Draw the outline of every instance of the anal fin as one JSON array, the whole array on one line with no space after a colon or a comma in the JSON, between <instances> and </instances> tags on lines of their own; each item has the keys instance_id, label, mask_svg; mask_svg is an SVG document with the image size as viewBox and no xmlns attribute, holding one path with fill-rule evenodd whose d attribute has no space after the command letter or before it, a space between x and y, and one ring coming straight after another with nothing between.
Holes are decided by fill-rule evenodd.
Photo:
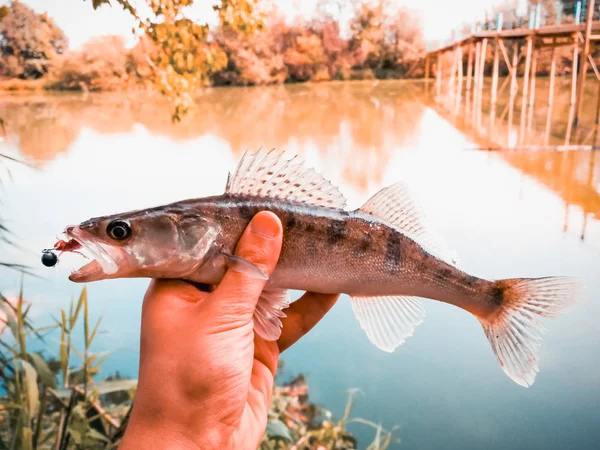
<instances>
[{"instance_id":1,"label":"anal fin","mask_svg":"<svg viewBox=\"0 0 600 450\"><path fill-rule=\"evenodd\" d=\"M254 328L257 334L264 339L270 341L277 340L281 334L282 324L281 319L287 316L282 310L289 306L289 298L286 290L280 289L275 289L271 288L267 285L263 291L257 303L253 318L254 322Z\"/></svg>"},{"instance_id":2,"label":"anal fin","mask_svg":"<svg viewBox=\"0 0 600 450\"><path fill-rule=\"evenodd\" d=\"M392 352L414 333L415 328L424 320L425 312L418 297L400 296L383 296L371 297L351 296L352 306L355 315L371 342L383 351Z\"/></svg>"}]
</instances>

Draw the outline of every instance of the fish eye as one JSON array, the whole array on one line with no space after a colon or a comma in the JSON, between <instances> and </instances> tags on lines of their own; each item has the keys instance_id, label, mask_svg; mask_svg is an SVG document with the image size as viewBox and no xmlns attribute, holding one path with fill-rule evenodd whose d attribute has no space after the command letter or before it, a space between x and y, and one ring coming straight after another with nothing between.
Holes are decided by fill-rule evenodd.
<instances>
[{"instance_id":1,"label":"fish eye","mask_svg":"<svg viewBox=\"0 0 600 450\"><path fill-rule=\"evenodd\" d=\"M121 220L114 220L108 225L106 230L109 237L115 240L124 240L130 237L132 232L131 227L127 221Z\"/></svg>"}]
</instances>

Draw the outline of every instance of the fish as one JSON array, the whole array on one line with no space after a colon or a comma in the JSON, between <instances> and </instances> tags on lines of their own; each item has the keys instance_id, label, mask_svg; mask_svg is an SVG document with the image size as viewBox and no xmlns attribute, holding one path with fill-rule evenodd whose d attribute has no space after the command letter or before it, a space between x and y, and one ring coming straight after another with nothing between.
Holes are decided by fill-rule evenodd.
<instances>
[{"instance_id":1,"label":"fish","mask_svg":"<svg viewBox=\"0 0 600 450\"><path fill-rule=\"evenodd\" d=\"M92 261L70 274L70 280L79 283L119 278L170 278L217 286L229 267L267 280L253 316L254 331L265 340L276 340L280 336L285 309L290 305L288 290L298 290L329 294L348 294L355 316L370 341L382 351L392 352L407 339L424 320L423 299L436 300L458 307L477 317L503 371L517 384L528 388L533 384L539 369L539 355L544 329L539 319L555 317L571 308L578 298L579 281L571 277L559 276L489 280L467 273L459 268L456 256L427 221L407 183L400 181L377 192L357 210L348 210L343 193L322 175L305 164L301 158L274 150L245 152L234 172L228 175L225 191L222 195L180 201L166 205L94 218L65 228L66 247L85 251ZM248 223L259 211L272 211L283 224L283 242L278 264L269 278L249 261L234 255L236 245Z\"/></svg>"}]
</instances>

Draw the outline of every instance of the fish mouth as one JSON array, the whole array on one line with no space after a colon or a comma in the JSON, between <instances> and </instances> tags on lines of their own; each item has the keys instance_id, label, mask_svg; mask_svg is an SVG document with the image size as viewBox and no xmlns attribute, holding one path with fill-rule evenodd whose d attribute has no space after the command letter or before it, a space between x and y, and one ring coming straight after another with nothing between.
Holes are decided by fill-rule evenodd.
<instances>
[{"instance_id":1,"label":"fish mouth","mask_svg":"<svg viewBox=\"0 0 600 450\"><path fill-rule=\"evenodd\" d=\"M69 279L74 282L84 282L95 281L111 277L118 272L119 267L115 259L103 245L97 242L92 237L87 237L83 231L77 227L67 227L64 233L68 238L73 240L82 246L77 250L85 257L91 261L69 275Z\"/></svg>"}]
</instances>

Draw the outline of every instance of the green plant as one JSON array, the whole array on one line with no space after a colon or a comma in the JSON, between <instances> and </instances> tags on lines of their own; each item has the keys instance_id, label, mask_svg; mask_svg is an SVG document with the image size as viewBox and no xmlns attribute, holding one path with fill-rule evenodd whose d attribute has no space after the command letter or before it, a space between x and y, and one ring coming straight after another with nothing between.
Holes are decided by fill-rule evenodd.
<instances>
[{"instance_id":1,"label":"green plant","mask_svg":"<svg viewBox=\"0 0 600 450\"><path fill-rule=\"evenodd\" d=\"M375 439L368 445L367 450L386 450L395 439L393 434L396 428L388 431L379 424L360 418L350 418L355 402L355 397L359 390L351 388L348 392L348 398L343 417L339 420L332 419L333 415L329 410L308 401L308 388L305 377L301 375L287 383L275 385L266 433L260 446L260 450L314 450L318 449L339 450L349 450L356 449L358 445L357 439L347 430L347 425L351 423L360 423L375 428Z\"/></svg>"},{"instance_id":2,"label":"green plant","mask_svg":"<svg viewBox=\"0 0 600 450\"><path fill-rule=\"evenodd\" d=\"M27 318L31 305L25 306L22 288L15 304L0 294L0 311L14 342L1 341L0 360L1 375L0 382L0 391L3 395L0 399L0 448L29 450L51 448L56 450L113 448L122 436L130 408L136 380L112 380L94 384L93 379L106 359L107 354L92 354L90 348L99 331L100 319L91 329L89 319L87 291L84 287L76 303L72 301L68 312L61 309L61 318L56 320L56 326L35 329ZM58 360L47 358L42 353L30 351L32 344L46 344L42 333L58 329L60 333L59 356ZM107 400L107 395L119 391L129 392L126 400L117 405ZM83 349L79 352L74 344L73 334L78 326L83 327ZM79 364L72 366L72 353L79 359Z\"/></svg>"},{"instance_id":3,"label":"green plant","mask_svg":"<svg viewBox=\"0 0 600 450\"><path fill-rule=\"evenodd\" d=\"M0 325L5 322L12 337L0 341L0 448L14 450L116 449L125 431L132 406L137 380L123 379L118 373L100 382L93 381L109 354L92 354L90 348L99 331L100 319L90 328L87 291L84 287L76 302L72 300L68 311L62 309L53 326L35 329L28 317L32 305L27 305L21 288L18 298L13 303L0 294ZM385 450L394 439L392 431L385 430L382 426L361 418L350 418L358 390L350 390L347 404L342 419L334 421L331 412L318 405L308 402L308 389L304 376L299 376L287 383L276 383L265 436L260 446L261 450L289 449L312 450L325 447L332 450L357 449L357 440L347 429L347 425L354 422L365 424L376 429L375 438L367 450ZM60 332L58 358L54 359L31 349L40 344L46 345L45 334L49 332ZM83 332L83 348L79 351L74 343L78 341L74 336L78 329ZM78 363L73 365L73 355Z\"/></svg>"}]
</instances>

